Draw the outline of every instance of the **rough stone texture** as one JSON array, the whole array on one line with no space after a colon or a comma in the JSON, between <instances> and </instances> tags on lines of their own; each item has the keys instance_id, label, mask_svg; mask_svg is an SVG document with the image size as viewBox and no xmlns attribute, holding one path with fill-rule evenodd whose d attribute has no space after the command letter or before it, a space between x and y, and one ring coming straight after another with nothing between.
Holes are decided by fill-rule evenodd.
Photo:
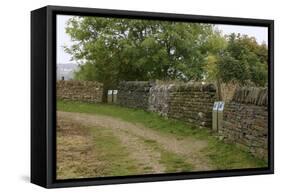
<instances>
[{"instance_id":1,"label":"rough stone texture","mask_svg":"<svg viewBox=\"0 0 281 194\"><path fill-rule=\"evenodd\" d=\"M200 83L168 84L160 84L149 82L121 82L118 88L118 92L117 103L123 106L134 108L139 108L150 111L156 112L161 115L177 119L202 126L209 127L211 126L212 118L212 109L213 103L216 98L216 90L214 84L208 84L204 85Z\"/></svg>"},{"instance_id":2,"label":"rough stone texture","mask_svg":"<svg viewBox=\"0 0 281 194\"><path fill-rule=\"evenodd\" d=\"M214 84L204 84L206 85L193 83L192 84L174 85L170 90L168 103L169 109L168 113L168 117L177 119L202 126L207 127L211 127L212 123L212 109L214 101L216 101L216 90Z\"/></svg>"},{"instance_id":3,"label":"rough stone texture","mask_svg":"<svg viewBox=\"0 0 281 194\"><path fill-rule=\"evenodd\" d=\"M103 84L93 81L83 81L69 80L65 81L59 80L61 81L57 81L57 98L61 100L68 100L86 102L91 102L95 103L100 102L102 101L103 89Z\"/></svg>"},{"instance_id":4,"label":"rough stone texture","mask_svg":"<svg viewBox=\"0 0 281 194\"><path fill-rule=\"evenodd\" d=\"M243 88L241 89L237 89L235 94L233 100L225 105L223 124L223 128L219 130L219 134L226 140L224 141L235 143L245 150L249 152L258 158L267 159L268 149L268 118L267 97L267 91L262 88Z\"/></svg>"},{"instance_id":5,"label":"rough stone texture","mask_svg":"<svg viewBox=\"0 0 281 194\"><path fill-rule=\"evenodd\" d=\"M148 108L149 91L152 85L152 83L144 81L130 81L126 82L121 82L118 87L117 102L119 105L132 108L137 108L145 110L149 109Z\"/></svg>"},{"instance_id":6,"label":"rough stone texture","mask_svg":"<svg viewBox=\"0 0 281 194\"><path fill-rule=\"evenodd\" d=\"M174 84L155 84L150 88L149 99L149 105L148 110L153 112L157 112L159 115L163 116L167 116L169 111L169 103L171 88L174 87Z\"/></svg>"}]
</instances>

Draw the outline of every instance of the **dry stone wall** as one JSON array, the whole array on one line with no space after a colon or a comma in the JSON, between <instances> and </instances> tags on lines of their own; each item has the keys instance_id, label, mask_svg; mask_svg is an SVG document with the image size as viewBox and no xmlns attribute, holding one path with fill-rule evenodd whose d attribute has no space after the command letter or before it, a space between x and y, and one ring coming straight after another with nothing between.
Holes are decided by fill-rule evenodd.
<instances>
[{"instance_id":1,"label":"dry stone wall","mask_svg":"<svg viewBox=\"0 0 281 194\"><path fill-rule=\"evenodd\" d=\"M259 158L267 159L268 149L268 124L267 89L261 88L244 88L236 90L233 100L225 105L225 109L223 114L223 128L218 131L221 136L224 137L225 141L234 143L238 145L245 150L249 152Z\"/></svg>"},{"instance_id":2,"label":"dry stone wall","mask_svg":"<svg viewBox=\"0 0 281 194\"><path fill-rule=\"evenodd\" d=\"M152 85L152 83L143 81L130 81L126 82L121 82L118 87L117 104L121 105L122 106L133 108L137 108L147 110L149 105L148 102L149 96L149 92Z\"/></svg>"},{"instance_id":3,"label":"dry stone wall","mask_svg":"<svg viewBox=\"0 0 281 194\"><path fill-rule=\"evenodd\" d=\"M61 81L57 81L57 98L60 100L68 100L86 102L91 102L95 103L100 102L102 101L103 89L103 84L93 81L82 81L70 80L64 81L66 80L59 80Z\"/></svg>"},{"instance_id":4,"label":"dry stone wall","mask_svg":"<svg viewBox=\"0 0 281 194\"><path fill-rule=\"evenodd\" d=\"M174 87L174 84L155 84L150 88L148 102L149 105L148 110L153 112L157 112L159 115L164 116L168 116L169 108L170 93L172 88Z\"/></svg>"},{"instance_id":5,"label":"dry stone wall","mask_svg":"<svg viewBox=\"0 0 281 194\"><path fill-rule=\"evenodd\" d=\"M200 83L180 84L158 84L154 82L122 82L118 88L118 92L117 103L120 105L132 108L139 108L150 111L155 112L163 116L177 119L202 126L209 127L211 126L212 114L211 114L213 103L216 98L216 90L214 84L208 84L204 85Z\"/></svg>"},{"instance_id":6,"label":"dry stone wall","mask_svg":"<svg viewBox=\"0 0 281 194\"><path fill-rule=\"evenodd\" d=\"M216 90L214 84L198 84L192 83L194 84L175 85L170 89L168 107L169 105L168 117L177 119L191 123L201 126L207 127L211 127L212 123L212 109L214 101L216 101Z\"/></svg>"}]
</instances>

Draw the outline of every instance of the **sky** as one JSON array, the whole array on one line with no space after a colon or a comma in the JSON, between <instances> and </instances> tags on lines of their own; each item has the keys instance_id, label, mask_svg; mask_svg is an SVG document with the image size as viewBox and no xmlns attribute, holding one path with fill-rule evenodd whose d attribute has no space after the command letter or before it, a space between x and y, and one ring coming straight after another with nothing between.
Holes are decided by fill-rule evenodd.
<instances>
[{"instance_id":1,"label":"sky","mask_svg":"<svg viewBox=\"0 0 281 194\"><path fill-rule=\"evenodd\" d=\"M72 16L68 16L58 15L57 18L57 63L76 63L73 61L71 61L71 56L64 51L64 46L68 46L68 47L72 45L70 36L65 32L66 23L71 17Z\"/></svg>"},{"instance_id":2,"label":"sky","mask_svg":"<svg viewBox=\"0 0 281 194\"><path fill-rule=\"evenodd\" d=\"M71 61L71 56L65 52L63 47L66 46L68 47L72 45L72 42L70 37L66 34L65 29L67 20L71 18L72 16L57 15L57 63L75 63L75 61ZM217 29L221 31L223 35L228 35L232 33L239 33L242 35L247 35L253 37L255 37L258 43L268 43L268 31L267 27L246 26L234 25L224 25L218 24L220 25L215 25Z\"/></svg>"}]
</instances>

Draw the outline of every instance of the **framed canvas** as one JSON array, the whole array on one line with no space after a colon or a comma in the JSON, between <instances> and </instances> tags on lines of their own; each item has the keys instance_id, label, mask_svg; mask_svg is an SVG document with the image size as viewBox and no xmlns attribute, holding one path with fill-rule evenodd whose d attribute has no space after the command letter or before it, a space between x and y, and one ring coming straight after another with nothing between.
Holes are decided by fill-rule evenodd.
<instances>
[{"instance_id":1,"label":"framed canvas","mask_svg":"<svg viewBox=\"0 0 281 194\"><path fill-rule=\"evenodd\" d=\"M51 6L47 6L31 12L31 182L47 188L158 181L249 175L270 174L274 173L274 145L273 130L274 108L273 104L274 24L272 20L146 12Z\"/></svg>"}]
</instances>

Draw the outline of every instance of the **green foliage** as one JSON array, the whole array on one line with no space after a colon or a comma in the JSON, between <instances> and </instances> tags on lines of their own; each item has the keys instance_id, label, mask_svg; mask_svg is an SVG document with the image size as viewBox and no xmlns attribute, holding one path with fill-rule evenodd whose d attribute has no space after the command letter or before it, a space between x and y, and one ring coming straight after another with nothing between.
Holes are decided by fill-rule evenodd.
<instances>
[{"instance_id":1,"label":"green foliage","mask_svg":"<svg viewBox=\"0 0 281 194\"><path fill-rule=\"evenodd\" d=\"M83 17L75 17L69 20L66 31L75 43L72 47L65 50L72 55L74 59L82 64L81 69L76 74L76 79L94 80L101 81L107 85L111 86L122 80L143 80L158 79L167 80L171 79L188 80L198 80L202 79L203 69L203 65L207 52L204 47L209 35L212 31L212 26L208 24L182 23L178 22L122 19L114 18Z\"/></svg>"},{"instance_id":2,"label":"green foliage","mask_svg":"<svg viewBox=\"0 0 281 194\"><path fill-rule=\"evenodd\" d=\"M206 59L205 70L207 79L212 81L216 81L217 84L223 82L227 83L230 82L236 82L242 85L249 84L253 84L259 86L266 86L267 82L267 68L268 52L266 44L259 45L253 37L243 36L232 34L228 37L224 37L218 32L214 31L214 33L210 36L206 45L209 54Z\"/></svg>"},{"instance_id":3,"label":"green foliage","mask_svg":"<svg viewBox=\"0 0 281 194\"><path fill-rule=\"evenodd\" d=\"M227 45L227 41L226 40L218 31L214 31L209 37L205 47L208 53L208 55L206 59L205 69L206 73L206 76L207 80L216 80L220 78L218 63L220 56L221 53L224 52Z\"/></svg>"},{"instance_id":4,"label":"green foliage","mask_svg":"<svg viewBox=\"0 0 281 194\"><path fill-rule=\"evenodd\" d=\"M232 34L228 37L228 44L224 52L221 54L219 64L219 69L222 80L225 82L235 81L241 84L249 84L249 82L259 86L266 86L268 78L267 72L268 66L267 62L268 52L266 44L259 45L253 37L243 36Z\"/></svg>"},{"instance_id":5,"label":"green foliage","mask_svg":"<svg viewBox=\"0 0 281 194\"><path fill-rule=\"evenodd\" d=\"M234 81L243 82L247 80L248 80L249 76L247 70L247 66L243 63L233 57L227 52L221 56L219 63L219 69L220 75L224 82L229 83L227 82Z\"/></svg>"},{"instance_id":6,"label":"green foliage","mask_svg":"<svg viewBox=\"0 0 281 194\"><path fill-rule=\"evenodd\" d=\"M81 65L79 70L75 73L75 78L82 80L95 80L104 83L105 89L116 86L119 81L138 80L178 80L187 81L192 80L199 81L207 79L218 83L223 82L237 82L241 84L251 83L260 86L265 86L267 83L267 66L268 54L267 45L263 44L261 45L256 42L255 38L233 34L225 37L210 24L188 23L178 22L112 18L89 17L73 17L68 22L66 31L70 36L74 43L70 48L64 49Z\"/></svg>"}]
</instances>

